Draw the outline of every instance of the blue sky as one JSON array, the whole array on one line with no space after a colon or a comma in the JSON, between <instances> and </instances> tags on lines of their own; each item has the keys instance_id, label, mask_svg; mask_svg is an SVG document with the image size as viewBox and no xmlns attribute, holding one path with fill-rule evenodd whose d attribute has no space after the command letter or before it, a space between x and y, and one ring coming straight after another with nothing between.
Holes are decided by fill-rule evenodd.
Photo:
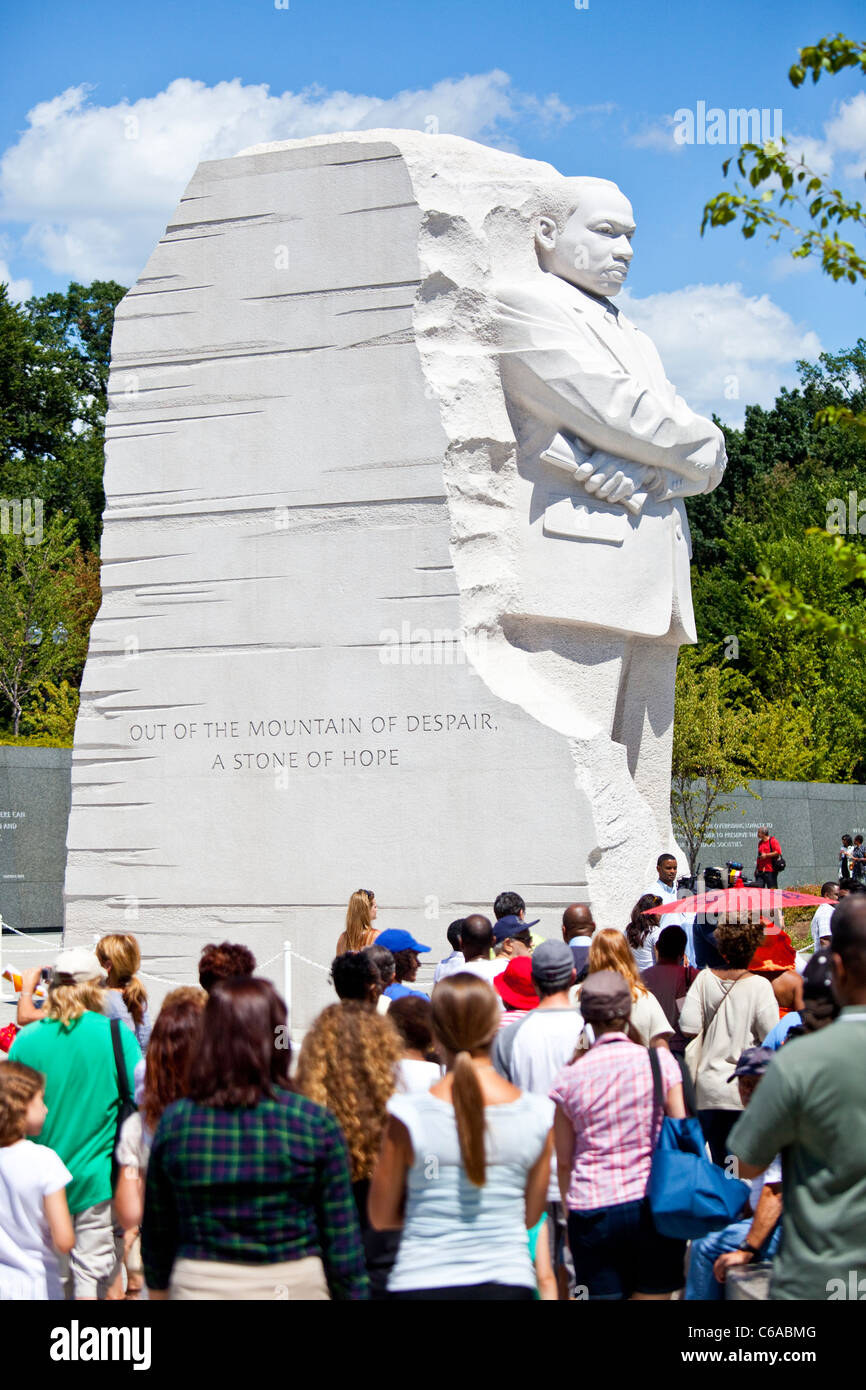
<instances>
[{"instance_id":1,"label":"blue sky","mask_svg":"<svg viewBox=\"0 0 866 1390\"><path fill-rule=\"evenodd\" d=\"M592 0L580 11L571 0L443 0L439 3L335 0L291 0L285 10L270 0L219 0L195 4L150 0L146 6L89 0L85 8L49 0L38 7L21 7L4 20L5 71L0 98L0 273L18 294L63 286L71 279L135 278L200 158L229 155L251 143L355 126L410 125L423 130L429 115L450 131L548 161L567 174L598 174L616 180L634 203L638 227L627 309L655 336L671 376L691 400L735 422L748 399L768 404L781 383L794 381L794 358L850 346L862 330L863 290L829 282L816 267L797 268L784 251L729 229L698 235L703 203L725 185L720 166L732 147L675 145L670 120L680 107L781 108L784 129L852 196L862 197L866 142L866 91L851 72L795 91L786 75L799 47L837 29L860 38L859 6L832 3L819 13L801 0L704 6L681 0L663 6L627 0Z\"/></svg>"}]
</instances>

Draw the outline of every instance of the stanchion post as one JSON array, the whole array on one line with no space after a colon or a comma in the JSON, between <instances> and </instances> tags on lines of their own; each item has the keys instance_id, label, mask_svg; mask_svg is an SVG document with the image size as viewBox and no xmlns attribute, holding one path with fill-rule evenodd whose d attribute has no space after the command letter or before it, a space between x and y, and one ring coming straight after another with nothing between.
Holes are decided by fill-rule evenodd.
<instances>
[{"instance_id":1,"label":"stanchion post","mask_svg":"<svg viewBox=\"0 0 866 1390\"><path fill-rule=\"evenodd\" d=\"M289 941L284 941L283 946L283 992L287 1013L287 1025L291 1037L292 1011L292 974L291 945Z\"/></svg>"}]
</instances>

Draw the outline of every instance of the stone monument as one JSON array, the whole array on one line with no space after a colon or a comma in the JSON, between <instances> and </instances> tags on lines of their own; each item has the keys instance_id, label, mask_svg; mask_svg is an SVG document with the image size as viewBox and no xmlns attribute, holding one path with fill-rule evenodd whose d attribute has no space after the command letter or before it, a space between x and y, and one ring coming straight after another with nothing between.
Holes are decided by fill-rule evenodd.
<instances>
[{"instance_id":1,"label":"stone monument","mask_svg":"<svg viewBox=\"0 0 866 1390\"><path fill-rule=\"evenodd\" d=\"M500 889L518 888L552 934L566 901L591 900L601 923L622 926L661 849L673 848L668 799L676 647L693 638L684 496L715 486L725 462L722 435L677 397L651 344L611 303L629 268L632 209L612 183L562 177L551 167L453 137L375 130L264 146L199 166L162 239L116 315L107 425L102 607L92 633L75 742L66 895L68 940L124 929L137 933L151 974L187 983L206 940L244 939L278 981L281 943L292 943L294 1024L301 1029L331 997L326 975L351 891L372 887L380 905L378 926L407 926L439 954L449 920L489 906Z\"/></svg>"}]
</instances>

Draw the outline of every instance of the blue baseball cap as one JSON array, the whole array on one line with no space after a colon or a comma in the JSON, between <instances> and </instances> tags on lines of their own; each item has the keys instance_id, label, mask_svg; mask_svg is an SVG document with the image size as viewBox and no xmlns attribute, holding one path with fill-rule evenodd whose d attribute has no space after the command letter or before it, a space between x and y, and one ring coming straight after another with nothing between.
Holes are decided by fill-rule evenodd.
<instances>
[{"instance_id":1,"label":"blue baseball cap","mask_svg":"<svg viewBox=\"0 0 866 1390\"><path fill-rule=\"evenodd\" d=\"M502 917L494 925L493 929L494 941L498 944L509 938L517 935L538 924L540 918L530 922L523 921L515 915L511 914Z\"/></svg>"},{"instance_id":2,"label":"blue baseball cap","mask_svg":"<svg viewBox=\"0 0 866 1390\"><path fill-rule=\"evenodd\" d=\"M409 931L401 929L388 929L381 932L375 939L375 945L384 947L393 953L410 950L420 953L429 952L431 948L416 941Z\"/></svg>"}]
</instances>

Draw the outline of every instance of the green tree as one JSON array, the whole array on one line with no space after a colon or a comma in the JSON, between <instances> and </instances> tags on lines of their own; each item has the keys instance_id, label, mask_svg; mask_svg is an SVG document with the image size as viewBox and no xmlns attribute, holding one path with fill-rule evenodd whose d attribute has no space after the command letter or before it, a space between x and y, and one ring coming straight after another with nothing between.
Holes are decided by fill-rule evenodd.
<instances>
[{"instance_id":1,"label":"green tree","mask_svg":"<svg viewBox=\"0 0 866 1390\"><path fill-rule=\"evenodd\" d=\"M113 316L124 289L115 282L95 282L88 287L72 282L67 291L31 299L24 307L10 304L5 288L0 286L0 496L41 498L47 513L71 519L85 551L98 548L104 502L103 479L104 424Z\"/></svg>"},{"instance_id":2,"label":"green tree","mask_svg":"<svg viewBox=\"0 0 866 1390\"><path fill-rule=\"evenodd\" d=\"M779 183L755 195L741 191L720 193L705 206L702 227L724 225L740 219L743 236L752 238L760 226L771 228L771 240L791 233L797 243L790 254L800 259L819 254L823 271L836 280L844 278L853 283L866 278L866 261L853 244L840 238L839 229L844 222L861 231L866 225L866 214L860 201L846 200L838 189L831 189L801 160L794 160L785 142L743 146L735 164L754 190L772 181ZM828 532L822 537L844 593L836 608L776 568L767 556L760 561L749 581L779 625L794 625L838 651L859 657L866 649L866 627L863 606L866 571L859 548L843 541L840 535ZM864 341L859 339L853 360L845 362L839 357L835 383L837 398L824 401L814 415L813 427L840 431L853 451L858 450L862 476L862 449L866 439L866 401L864 397ZM788 74L793 86L800 87L810 72L814 83L824 74L835 74L851 67L866 75L866 44L836 34L802 50ZM802 225L795 225L786 213L797 208ZM822 529L814 523L807 529L813 534ZM834 360L822 354L824 368ZM852 365L857 375L853 386L850 373ZM727 175L731 160L722 167Z\"/></svg>"},{"instance_id":3,"label":"green tree","mask_svg":"<svg viewBox=\"0 0 866 1390\"><path fill-rule=\"evenodd\" d=\"M47 679L34 689L32 701L22 714L21 731L32 739L54 747L72 746L79 703L79 691L66 680L62 680L59 685Z\"/></svg>"},{"instance_id":4,"label":"green tree","mask_svg":"<svg viewBox=\"0 0 866 1390\"><path fill-rule=\"evenodd\" d=\"M681 654L677 669L676 708L672 753L671 804L673 826L678 841L685 848L691 874L695 874L700 846L715 843L712 828L715 818L730 809L731 803L725 798L745 785L746 777L736 758L736 751L742 746L749 720L747 714L737 707L732 697L736 675L720 666L701 666L693 649L685 649Z\"/></svg>"},{"instance_id":5,"label":"green tree","mask_svg":"<svg viewBox=\"0 0 866 1390\"><path fill-rule=\"evenodd\" d=\"M31 537L13 533L0 535L0 691L9 703L13 736L18 737L24 703L44 682L78 677L85 659L92 609L82 601L79 548L72 523L56 517L50 521L39 544L30 544Z\"/></svg>"},{"instance_id":6,"label":"green tree","mask_svg":"<svg viewBox=\"0 0 866 1390\"><path fill-rule=\"evenodd\" d=\"M38 489L41 459L56 455L63 441L71 432L78 413L76 393L65 372L65 354L55 347L40 342L26 311L9 301L6 285L0 284L0 492L7 496L41 495Z\"/></svg>"}]
</instances>

